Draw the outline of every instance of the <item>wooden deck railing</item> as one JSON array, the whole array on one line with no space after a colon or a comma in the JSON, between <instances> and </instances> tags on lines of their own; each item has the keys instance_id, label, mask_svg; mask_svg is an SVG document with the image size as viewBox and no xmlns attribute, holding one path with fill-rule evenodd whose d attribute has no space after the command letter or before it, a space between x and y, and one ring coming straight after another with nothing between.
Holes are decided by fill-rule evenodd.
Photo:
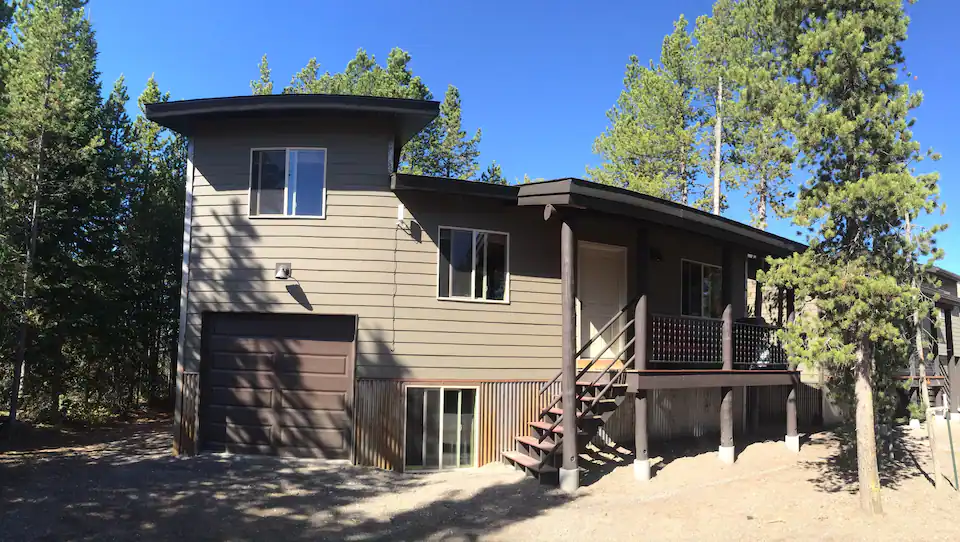
<instances>
[{"instance_id":1,"label":"wooden deck railing","mask_svg":"<svg viewBox=\"0 0 960 542\"><path fill-rule=\"evenodd\" d=\"M650 362L655 363L694 365L700 368L719 368L722 364L722 320L709 318L655 314L651 317L651 351Z\"/></svg>"},{"instance_id":2,"label":"wooden deck railing","mask_svg":"<svg viewBox=\"0 0 960 542\"><path fill-rule=\"evenodd\" d=\"M734 355L734 369L785 369L788 365L787 355L776 336L779 328L775 326L738 322L733 325Z\"/></svg>"},{"instance_id":3,"label":"wooden deck railing","mask_svg":"<svg viewBox=\"0 0 960 542\"><path fill-rule=\"evenodd\" d=\"M650 360L654 368L675 368L686 367L702 369L720 369L723 365L723 320L700 317L654 314L650 316L651 322L651 353ZM787 356L776 337L777 327L749 323L735 322L732 329L733 347L733 368L741 370L762 369L786 369L788 365Z\"/></svg>"}]
</instances>

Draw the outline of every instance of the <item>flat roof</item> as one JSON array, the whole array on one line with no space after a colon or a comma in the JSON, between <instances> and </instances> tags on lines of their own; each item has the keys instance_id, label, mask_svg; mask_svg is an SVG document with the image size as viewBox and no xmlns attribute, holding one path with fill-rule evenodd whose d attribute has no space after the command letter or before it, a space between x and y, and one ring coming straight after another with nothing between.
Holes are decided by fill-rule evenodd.
<instances>
[{"instance_id":1,"label":"flat roof","mask_svg":"<svg viewBox=\"0 0 960 542\"><path fill-rule=\"evenodd\" d=\"M385 118L391 123L400 145L404 144L432 121L439 113L439 102L433 101L350 95L308 94L278 94L194 99L147 104L144 110L148 119L187 136L193 133L198 123L243 118L294 117L298 116L318 118L336 116Z\"/></svg>"}]
</instances>

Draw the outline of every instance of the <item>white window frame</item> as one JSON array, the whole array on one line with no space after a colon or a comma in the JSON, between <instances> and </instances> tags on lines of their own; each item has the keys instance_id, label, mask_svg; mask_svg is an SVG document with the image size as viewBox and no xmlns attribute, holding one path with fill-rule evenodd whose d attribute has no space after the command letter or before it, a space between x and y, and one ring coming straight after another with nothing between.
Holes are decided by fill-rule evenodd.
<instances>
[{"instance_id":1,"label":"white window frame","mask_svg":"<svg viewBox=\"0 0 960 542\"><path fill-rule=\"evenodd\" d=\"M475 390L474 409L474 425L472 433L474 448L473 457L469 466L461 466L460 469L478 468L479 457L480 397L480 385L455 385L451 386L432 384L421 384L413 382L403 386L403 420L402 467L404 472L438 472L443 470L443 451L442 447L444 394L444 390ZM408 432L406 423L407 417L407 403L408 391L410 389L440 389L440 402L439 406L440 412L438 435L438 467L407 466L406 445ZM459 457L460 437L461 432L457 430L457 457ZM460 399L462 408L462 393ZM422 449L426 449L425 442Z\"/></svg>"},{"instance_id":2,"label":"white window frame","mask_svg":"<svg viewBox=\"0 0 960 542\"><path fill-rule=\"evenodd\" d=\"M327 162L329 151L324 147L255 147L250 149L248 192L247 202L248 210L248 218L255 219L307 219L322 220L326 218L326 211L329 180ZM323 203L320 215L300 215L288 214L288 204L289 176L291 151L323 151L324 155L323 172L324 170ZM285 151L285 159L283 203L283 214L254 214L250 206L252 192L253 162L254 153L258 151L281 151ZM296 192L294 192L294 207L296 207ZM294 179L294 190L296 185L297 179Z\"/></svg>"},{"instance_id":3,"label":"white window frame","mask_svg":"<svg viewBox=\"0 0 960 542\"><path fill-rule=\"evenodd\" d=\"M722 266L685 258L681 258L680 281L681 279L680 293L681 297L680 302L680 314L684 316L691 316L696 318L699 316L686 315L682 313L684 292L683 291L683 276L682 271L684 262L695 264L705 267L709 267L720 270L721 274L721 286L723 282L723 276L724 270ZM707 311L705 311L703 293L701 290L701 314L700 318L716 319L711 316L703 316ZM700 282L702 285L703 275L701 270Z\"/></svg>"},{"instance_id":4,"label":"white window frame","mask_svg":"<svg viewBox=\"0 0 960 542\"><path fill-rule=\"evenodd\" d=\"M436 280L435 284L436 300L443 301L466 302L496 304L510 304L510 297L511 281L510 234L507 232L466 227L439 225L437 231L436 243L437 249ZM442 257L440 242L440 236L443 229L451 230L468 231L472 233L472 246L475 246L477 233L497 234L506 236L505 257L505 291L503 300L492 300L484 298L451 296L443 297L439 295L440 268ZM475 255L472 250L471 283L471 292L475 291L476 266ZM488 245L485 245L484 261L486 262ZM485 275L483 291L486 291L487 287ZM449 273L448 280L452 280L453 273ZM452 283L448 290L452 292Z\"/></svg>"}]
</instances>

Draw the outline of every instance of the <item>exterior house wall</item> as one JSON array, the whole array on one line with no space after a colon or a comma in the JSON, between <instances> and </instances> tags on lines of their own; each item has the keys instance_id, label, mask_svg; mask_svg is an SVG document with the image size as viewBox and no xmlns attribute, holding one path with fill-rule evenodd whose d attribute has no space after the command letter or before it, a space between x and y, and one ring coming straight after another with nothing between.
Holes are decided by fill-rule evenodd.
<instances>
[{"instance_id":1,"label":"exterior house wall","mask_svg":"<svg viewBox=\"0 0 960 542\"><path fill-rule=\"evenodd\" d=\"M184 445L195 442L202 315L207 311L358 315L354 461L386 468L402 467L403 389L405 380L480 387L478 458L482 463L496 459L501 451L513 447L513 436L525 433L550 395L539 396L538 386L559 371L561 334L559 221L543 221L542 209L507 206L495 200L420 193L395 194L389 187L391 135L386 127L369 120L317 125L289 119L234 122L199 128L192 138L192 185L188 276L180 389L183 411L176 428ZM248 217L251 148L320 147L327 149L326 219ZM509 233L509 304L437 300L438 228L442 226L493 230ZM651 312L680 314L681 258L721 266L721 245L705 237L653 224L646 226L649 245L661 255L648 269ZM653 436L709 433L719 421L719 398L712 399L713 389L694 392L662 392L671 407L664 410ZM581 240L628 247L628 296L636 294L638 222L624 218L590 215L578 223L577 234ZM745 315L745 251L734 247L732 272L734 316ZM276 263L291 263L292 280L274 279ZM685 426L670 426L669 419L681 411ZM404 224L396 223L399 203L405 206Z\"/></svg>"},{"instance_id":2,"label":"exterior house wall","mask_svg":"<svg viewBox=\"0 0 960 542\"><path fill-rule=\"evenodd\" d=\"M495 201L420 194L395 195L389 188L388 155L390 134L369 123L317 126L294 122L247 122L199 132L194 138L194 176L190 274L185 333L184 371L198 371L200 352L200 315L205 311L291 312L325 314L355 314L359 316L357 378L446 379L547 379L560 367L559 222L543 222L541 209L509 207ZM327 151L327 218L248 218L248 196L251 147L325 147ZM510 304L440 300L436 298L438 226L499 230L510 234ZM680 258L721 265L721 247L706 237L654 226L650 233L651 245L662 253L662 260L650 264L651 311L671 314L680 313ZM628 247L628 276L636 277L637 222L609 217L585 219L577 230L580 239ZM273 279L276 263L292 263L294 281ZM734 298L738 315L744 312L745 286L738 280ZM738 250L733 274L744 275L745 253ZM396 224L397 205L403 202L407 210L404 228Z\"/></svg>"}]
</instances>

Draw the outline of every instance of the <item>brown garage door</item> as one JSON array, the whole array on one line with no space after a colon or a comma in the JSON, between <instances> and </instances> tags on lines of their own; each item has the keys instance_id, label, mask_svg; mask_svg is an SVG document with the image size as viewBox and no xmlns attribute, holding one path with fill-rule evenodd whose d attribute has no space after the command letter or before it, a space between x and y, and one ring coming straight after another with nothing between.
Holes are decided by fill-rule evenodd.
<instances>
[{"instance_id":1,"label":"brown garage door","mask_svg":"<svg viewBox=\"0 0 960 542\"><path fill-rule=\"evenodd\" d=\"M276 454L348 460L351 448L352 422L351 418L356 325L356 318L351 316L237 314L206 314L203 321L203 358L201 366L200 440L205 450L241 453Z\"/></svg>"}]
</instances>

